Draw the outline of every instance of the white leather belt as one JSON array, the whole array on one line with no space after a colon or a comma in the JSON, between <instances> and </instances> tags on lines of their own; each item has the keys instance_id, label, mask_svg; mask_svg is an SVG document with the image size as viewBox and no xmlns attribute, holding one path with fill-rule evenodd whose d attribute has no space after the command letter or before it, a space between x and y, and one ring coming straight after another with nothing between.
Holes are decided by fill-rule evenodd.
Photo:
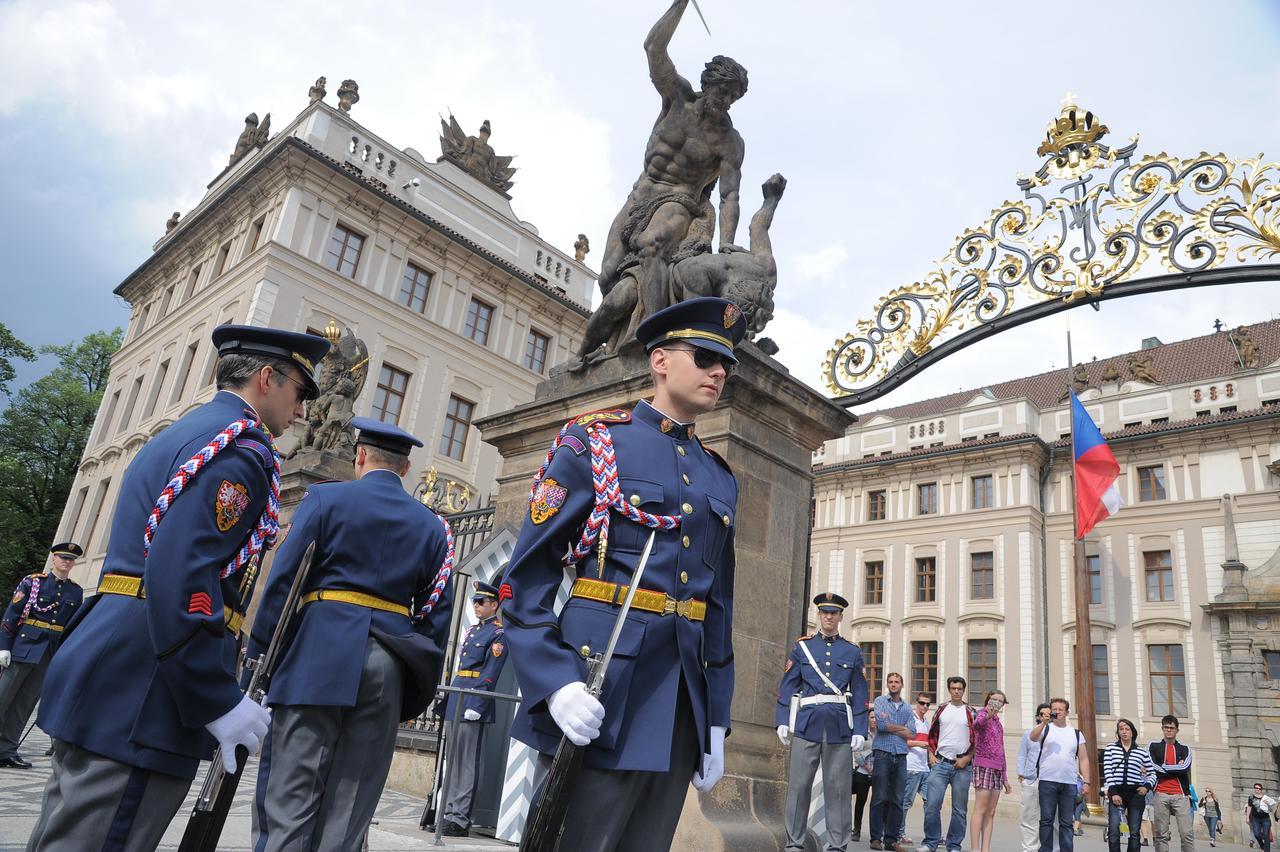
<instances>
[{"instance_id":1,"label":"white leather belt","mask_svg":"<svg viewBox=\"0 0 1280 852\"><path fill-rule=\"evenodd\" d=\"M847 704L845 695L824 694L811 696L800 698L800 706L804 707L821 704Z\"/></svg>"}]
</instances>

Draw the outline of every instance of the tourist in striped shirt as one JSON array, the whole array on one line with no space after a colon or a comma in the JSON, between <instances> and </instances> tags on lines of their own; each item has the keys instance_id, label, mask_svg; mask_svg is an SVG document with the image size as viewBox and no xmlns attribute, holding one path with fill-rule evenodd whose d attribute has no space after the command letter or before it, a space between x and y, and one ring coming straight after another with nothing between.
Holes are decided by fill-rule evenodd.
<instances>
[{"instance_id":1,"label":"tourist in striped shirt","mask_svg":"<svg viewBox=\"0 0 1280 852\"><path fill-rule=\"evenodd\" d=\"M1122 718L1116 724L1116 741L1108 744L1103 756L1103 786L1109 805L1108 843L1110 852L1120 852L1120 823L1123 814L1129 827L1128 852L1140 852L1140 833L1146 794L1155 784L1155 769L1148 751L1135 745L1136 728L1130 720Z\"/></svg>"}]
</instances>

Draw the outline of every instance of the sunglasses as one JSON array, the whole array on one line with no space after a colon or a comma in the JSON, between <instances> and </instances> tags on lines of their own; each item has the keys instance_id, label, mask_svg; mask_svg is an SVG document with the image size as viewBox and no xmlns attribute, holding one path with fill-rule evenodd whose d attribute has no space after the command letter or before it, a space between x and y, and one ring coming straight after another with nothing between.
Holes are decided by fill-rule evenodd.
<instances>
[{"instance_id":1,"label":"sunglasses","mask_svg":"<svg viewBox=\"0 0 1280 852\"><path fill-rule=\"evenodd\" d=\"M719 353L700 348L684 348L667 348L667 351L677 351L691 354L695 365L702 370L709 370L719 363L728 375L732 374L736 364L727 357Z\"/></svg>"},{"instance_id":2,"label":"sunglasses","mask_svg":"<svg viewBox=\"0 0 1280 852\"><path fill-rule=\"evenodd\" d=\"M916 702L917 706L923 707L927 708L929 706L929 702L923 701L920 701Z\"/></svg>"}]
</instances>

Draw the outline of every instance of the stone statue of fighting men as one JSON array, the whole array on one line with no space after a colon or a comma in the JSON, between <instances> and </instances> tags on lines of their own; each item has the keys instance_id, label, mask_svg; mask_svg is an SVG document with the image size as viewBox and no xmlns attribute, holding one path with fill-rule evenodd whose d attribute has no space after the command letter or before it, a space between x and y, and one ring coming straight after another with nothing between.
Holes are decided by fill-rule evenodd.
<instances>
[{"instance_id":1,"label":"stone statue of fighting men","mask_svg":"<svg viewBox=\"0 0 1280 852\"><path fill-rule=\"evenodd\" d=\"M729 116L729 107L747 92L747 70L731 58L718 55L706 64L698 91L676 70L667 48L689 0L676 0L649 32L645 44L651 78L661 98L661 110L646 147L644 169L609 231L598 281L606 300L590 319L578 358L584 360L607 341L614 350L639 320L679 300L671 291L671 264L709 249L717 214L710 201L712 188L719 182L719 247L722 252L744 251L733 244L739 220L739 189L745 147ZM635 292L609 299L616 288L626 288Z\"/></svg>"}]
</instances>

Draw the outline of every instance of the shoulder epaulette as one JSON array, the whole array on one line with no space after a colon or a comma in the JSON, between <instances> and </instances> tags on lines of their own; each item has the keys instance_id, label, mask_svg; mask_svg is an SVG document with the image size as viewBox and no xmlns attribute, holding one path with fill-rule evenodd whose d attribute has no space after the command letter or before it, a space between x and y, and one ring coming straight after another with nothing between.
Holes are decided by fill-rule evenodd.
<instances>
[{"instance_id":1,"label":"shoulder epaulette","mask_svg":"<svg viewBox=\"0 0 1280 852\"><path fill-rule=\"evenodd\" d=\"M575 425L582 427L587 427L596 423L617 424L629 423L632 418L631 412L624 409L613 409L587 413L579 416L574 421Z\"/></svg>"},{"instance_id":2,"label":"shoulder epaulette","mask_svg":"<svg viewBox=\"0 0 1280 852\"><path fill-rule=\"evenodd\" d=\"M695 438L706 453L714 459L728 472L732 475L733 473L732 469L726 460L717 452L709 448L699 439Z\"/></svg>"},{"instance_id":3,"label":"shoulder epaulette","mask_svg":"<svg viewBox=\"0 0 1280 852\"><path fill-rule=\"evenodd\" d=\"M798 643L814 637L816 633L814 634L807 634L799 636L796 641Z\"/></svg>"},{"instance_id":4,"label":"shoulder epaulette","mask_svg":"<svg viewBox=\"0 0 1280 852\"><path fill-rule=\"evenodd\" d=\"M247 437L246 434L242 434L233 440L237 447L253 452L263 464L264 469L271 470L274 466L274 457L270 447L253 437Z\"/></svg>"}]
</instances>

